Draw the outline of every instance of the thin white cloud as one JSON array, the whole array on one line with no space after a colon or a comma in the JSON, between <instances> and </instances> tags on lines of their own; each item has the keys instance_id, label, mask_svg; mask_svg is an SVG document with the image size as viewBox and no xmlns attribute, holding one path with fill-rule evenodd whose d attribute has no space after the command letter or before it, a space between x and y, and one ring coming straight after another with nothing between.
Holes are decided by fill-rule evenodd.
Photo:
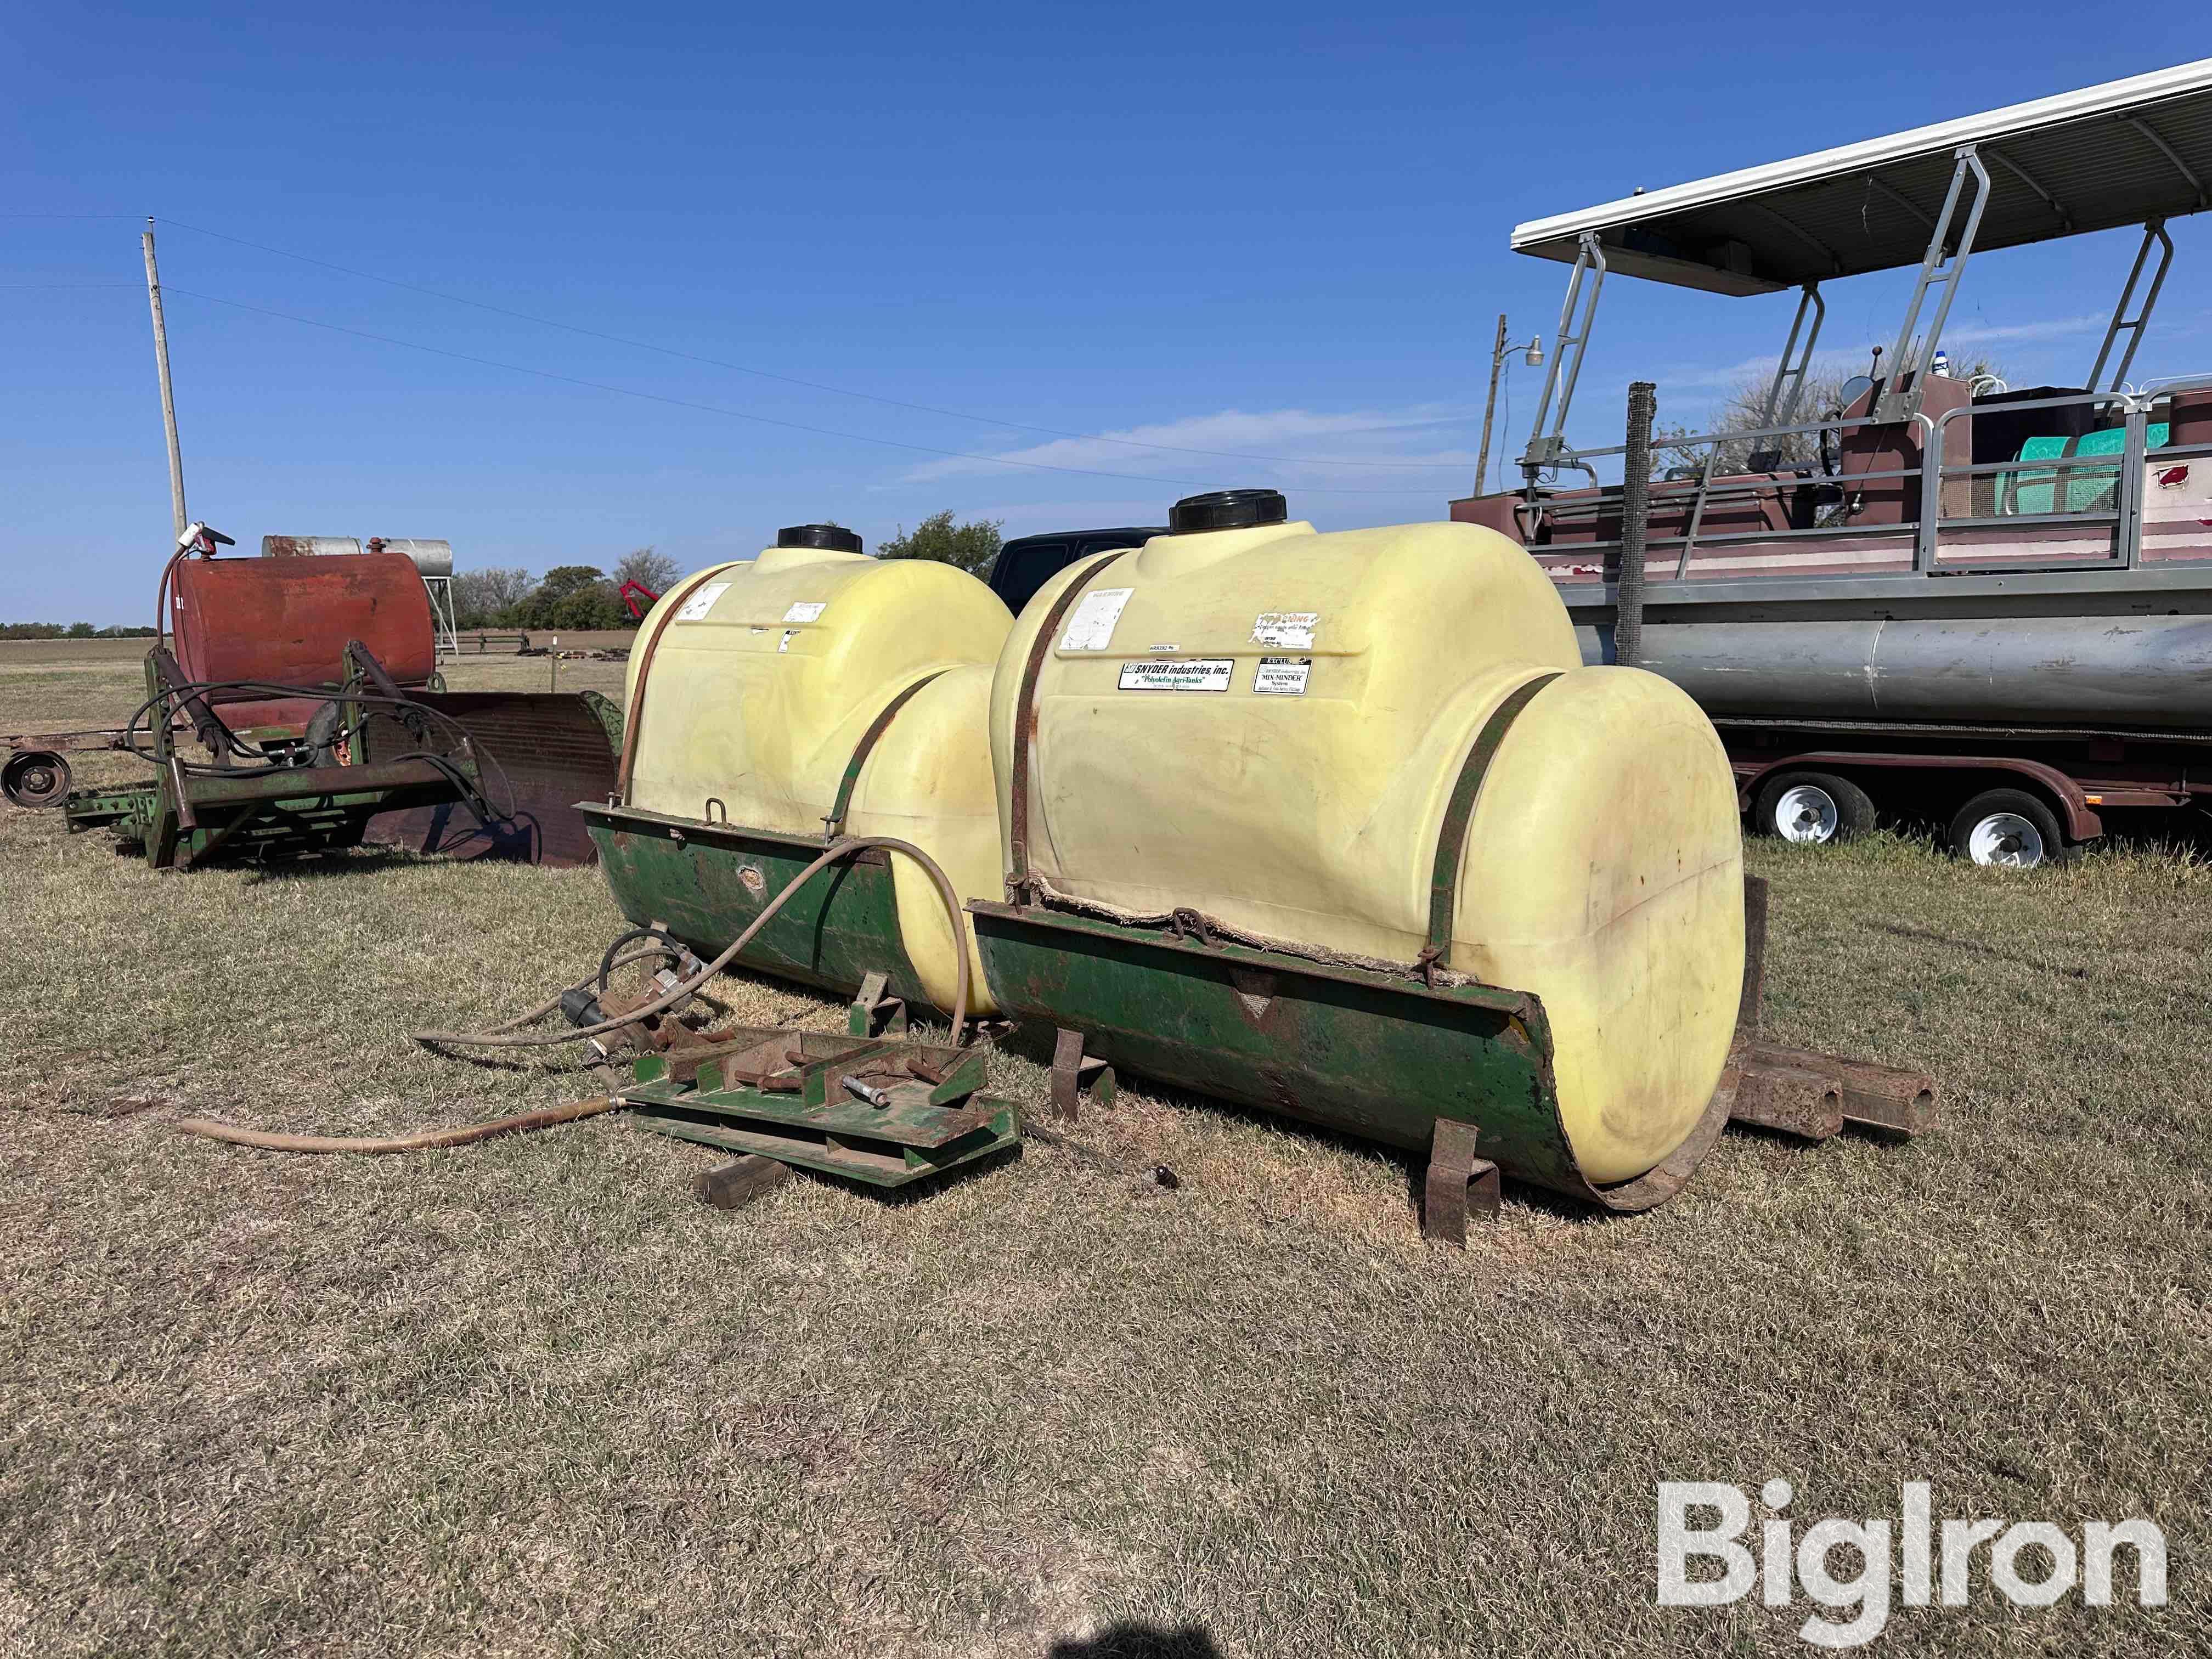
<instances>
[{"instance_id":1,"label":"thin white cloud","mask_svg":"<svg viewBox=\"0 0 2212 1659\"><path fill-rule=\"evenodd\" d=\"M1948 327L1942 341L1946 347L2008 342L2029 341L2077 336L2104 328L2109 321L2108 314L2086 313L2076 317L2045 319L2014 325L1988 325Z\"/></svg>"},{"instance_id":2,"label":"thin white cloud","mask_svg":"<svg viewBox=\"0 0 2212 1659\"><path fill-rule=\"evenodd\" d=\"M1421 478L1426 468L1472 467L1474 453L1460 446L1437 447L1431 441L1442 428L1462 428L1474 416L1463 406L1431 403L1400 410L1323 412L1298 409L1254 411L1231 410L1124 428L1092 437L1064 439L996 453L992 459L950 459L922 464L901 475L904 483L1001 471L996 462L1124 472L1217 473L1225 467L1316 483L1384 484Z\"/></svg>"}]
</instances>

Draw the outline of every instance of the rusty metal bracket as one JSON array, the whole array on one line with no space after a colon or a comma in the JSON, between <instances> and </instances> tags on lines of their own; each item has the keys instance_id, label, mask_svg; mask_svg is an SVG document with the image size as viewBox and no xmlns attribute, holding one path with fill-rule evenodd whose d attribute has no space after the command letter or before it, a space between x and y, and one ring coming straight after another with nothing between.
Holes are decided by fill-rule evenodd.
<instances>
[{"instance_id":1,"label":"rusty metal bracket","mask_svg":"<svg viewBox=\"0 0 2212 1659\"><path fill-rule=\"evenodd\" d=\"M1737 1025L1737 1043L1755 1039L1760 1028L1769 902L1769 883L1765 878L1747 874L1744 878L1745 921L1745 960Z\"/></svg>"},{"instance_id":2,"label":"rusty metal bracket","mask_svg":"<svg viewBox=\"0 0 2212 1659\"><path fill-rule=\"evenodd\" d=\"M713 565L687 579L663 597L667 605L641 651L632 648L636 665L629 678L635 690L629 702L617 764L617 775L611 800L628 803L634 768L638 733L650 682L650 669L662 637L686 599L723 567Z\"/></svg>"},{"instance_id":3,"label":"rusty metal bracket","mask_svg":"<svg viewBox=\"0 0 2212 1659\"><path fill-rule=\"evenodd\" d=\"M1095 1106L1103 1109L1112 1107L1117 1090L1115 1069L1105 1060L1085 1056L1083 1034L1061 1027L1057 1031L1051 1079L1051 1096L1056 1115L1064 1121L1079 1121L1081 1098L1087 1092Z\"/></svg>"},{"instance_id":4,"label":"rusty metal bracket","mask_svg":"<svg viewBox=\"0 0 2212 1659\"><path fill-rule=\"evenodd\" d=\"M825 842L835 842L843 833L851 799L864 766L872 751L896 717L917 694L951 670L939 670L913 683L891 699L862 734L843 773L830 813L824 816Z\"/></svg>"},{"instance_id":5,"label":"rusty metal bracket","mask_svg":"<svg viewBox=\"0 0 2212 1659\"><path fill-rule=\"evenodd\" d=\"M1420 1223L1423 1238L1465 1249L1469 1216L1494 1224L1499 1212L1501 1177L1497 1164L1475 1155L1478 1135L1475 1125L1458 1119L1440 1117L1436 1121L1424 1184Z\"/></svg>"},{"instance_id":6,"label":"rusty metal bracket","mask_svg":"<svg viewBox=\"0 0 2212 1659\"><path fill-rule=\"evenodd\" d=\"M1486 721L1462 767L1440 828L1431 879L1428 940L1419 961L1425 981L1433 984L1435 966L1449 967L1455 909L1458 877L1471 821L1485 776L1514 720L1535 695L1561 676L1553 672L1537 676L1511 692Z\"/></svg>"},{"instance_id":7,"label":"rusty metal bracket","mask_svg":"<svg viewBox=\"0 0 2212 1659\"><path fill-rule=\"evenodd\" d=\"M1030 757L1036 723L1035 694L1044 661L1063 617L1091 581L1124 555L1125 549L1094 561L1062 590L1042 617L1026 659L1014 711L1010 795L1009 867L1006 888L1010 902L1019 903L1033 901L1029 857L1030 823Z\"/></svg>"},{"instance_id":8,"label":"rusty metal bracket","mask_svg":"<svg viewBox=\"0 0 2212 1659\"><path fill-rule=\"evenodd\" d=\"M906 1000L888 993L888 975L883 971L867 971L848 1009L848 1035L860 1037L905 1036L908 1025Z\"/></svg>"}]
</instances>

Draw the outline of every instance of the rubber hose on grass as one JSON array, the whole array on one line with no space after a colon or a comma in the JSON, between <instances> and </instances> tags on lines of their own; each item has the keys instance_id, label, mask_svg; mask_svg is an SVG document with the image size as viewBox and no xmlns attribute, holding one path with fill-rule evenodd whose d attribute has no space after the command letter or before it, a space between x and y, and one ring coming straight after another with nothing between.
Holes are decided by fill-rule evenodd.
<instances>
[{"instance_id":1,"label":"rubber hose on grass","mask_svg":"<svg viewBox=\"0 0 2212 1659\"><path fill-rule=\"evenodd\" d=\"M915 844L895 837L874 836L845 838L831 845L793 878L726 950L691 976L641 1009L588 1026L547 1033L528 1033L514 1029L550 1012L551 1003L490 1030L477 1033L417 1032L413 1039L427 1045L478 1048L516 1048L558 1045L614 1031L672 1008L691 995L731 963L805 883L822 870L859 852L877 847L909 857L922 867L936 888L951 927L957 964L951 1043L958 1048L965 1022L970 985L970 969L958 898L946 874L933 858Z\"/></svg>"},{"instance_id":2,"label":"rubber hose on grass","mask_svg":"<svg viewBox=\"0 0 2212 1659\"><path fill-rule=\"evenodd\" d=\"M593 1025L561 1032L531 1034L515 1030L557 1007L558 995L523 1015L484 1033L416 1033L416 1040L427 1044L493 1048L548 1046L606 1033L664 1011L689 997L730 963L803 884L827 866L876 846L912 857L933 879L952 927L958 962L951 1042L958 1047L965 1020L969 988L969 968L957 894L941 867L916 845L888 836L848 837L832 845L793 878L729 947L691 977L644 1009ZM182 1132L257 1149L308 1153L388 1153L468 1145L505 1133L532 1130L586 1118L614 1109L622 1103L617 1097L604 1097L460 1127L421 1131L408 1136L385 1138L300 1136L246 1129L210 1119L181 1119L174 1127ZM650 948L621 957L615 965L661 953Z\"/></svg>"}]
</instances>

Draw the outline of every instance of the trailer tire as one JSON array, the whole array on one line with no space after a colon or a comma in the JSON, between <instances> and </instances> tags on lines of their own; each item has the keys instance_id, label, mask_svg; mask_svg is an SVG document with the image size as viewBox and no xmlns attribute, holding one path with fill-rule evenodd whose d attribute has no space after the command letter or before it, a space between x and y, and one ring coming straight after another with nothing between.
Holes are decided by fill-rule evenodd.
<instances>
[{"instance_id":1,"label":"trailer tire","mask_svg":"<svg viewBox=\"0 0 2212 1659\"><path fill-rule=\"evenodd\" d=\"M30 749L13 751L0 770L0 793L11 804L27 809L46 809L62 805L69 793L72 773L65 759L58 753Z\"/></svg>"},{"instance_id":2,"label":"trailer tire","mask_svg":"<svg viewBox=\"0 0 2212 1659\"><path fill-rule=\"evenodd\" d=\"M1987 791L1969 799L1952 820L1948 840L1954 853L1977 865L1992 867L2031 868L2064 861L2073 850L2064 838L2057 815L2041 798L2023 790L2002 788Z\"/></svg>"},{"instance_id":3,"label":"trailer tire","mask_svg":"<svg viewBox=\"0 0 2212 1659\"><path fill-rule=\"evenodd\" d=\"M1845 842L1874 829L1876 817L1874 803L1865 790L1848 778L1824 772L1786 769L1770 777L1759 791L1752 817L1756 831L1802 844L1825 845Z\"/></svg>"}]
</instances>

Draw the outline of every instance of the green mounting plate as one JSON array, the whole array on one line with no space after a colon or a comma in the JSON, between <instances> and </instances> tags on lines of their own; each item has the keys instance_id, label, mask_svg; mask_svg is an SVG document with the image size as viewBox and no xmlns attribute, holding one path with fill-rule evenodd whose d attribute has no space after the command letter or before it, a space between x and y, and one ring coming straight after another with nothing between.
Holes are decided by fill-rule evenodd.
<instances>
[{"instance_id":1,"label":"green mounting plate","mask_svg":"<svg viewBox=\"0 0 2212 1659\"><path fill-rule=\"evenodd\" d=\"M883 1188L896 1188L997 1152L1019 1139L1019 1115L1013 1103L980 1093L987 1074L981 1053L937 1045L768 1028L739 1028L718 1035L716 1043L642 1057L634 1062L634 1082L620 1096L640 1126L651 1131L742 1153L759 1153L788 1164ZM881 1104L856 1097L843 1086L846 1078L858 1079L879 1093Z\"/></svg>"}]
</instances>

